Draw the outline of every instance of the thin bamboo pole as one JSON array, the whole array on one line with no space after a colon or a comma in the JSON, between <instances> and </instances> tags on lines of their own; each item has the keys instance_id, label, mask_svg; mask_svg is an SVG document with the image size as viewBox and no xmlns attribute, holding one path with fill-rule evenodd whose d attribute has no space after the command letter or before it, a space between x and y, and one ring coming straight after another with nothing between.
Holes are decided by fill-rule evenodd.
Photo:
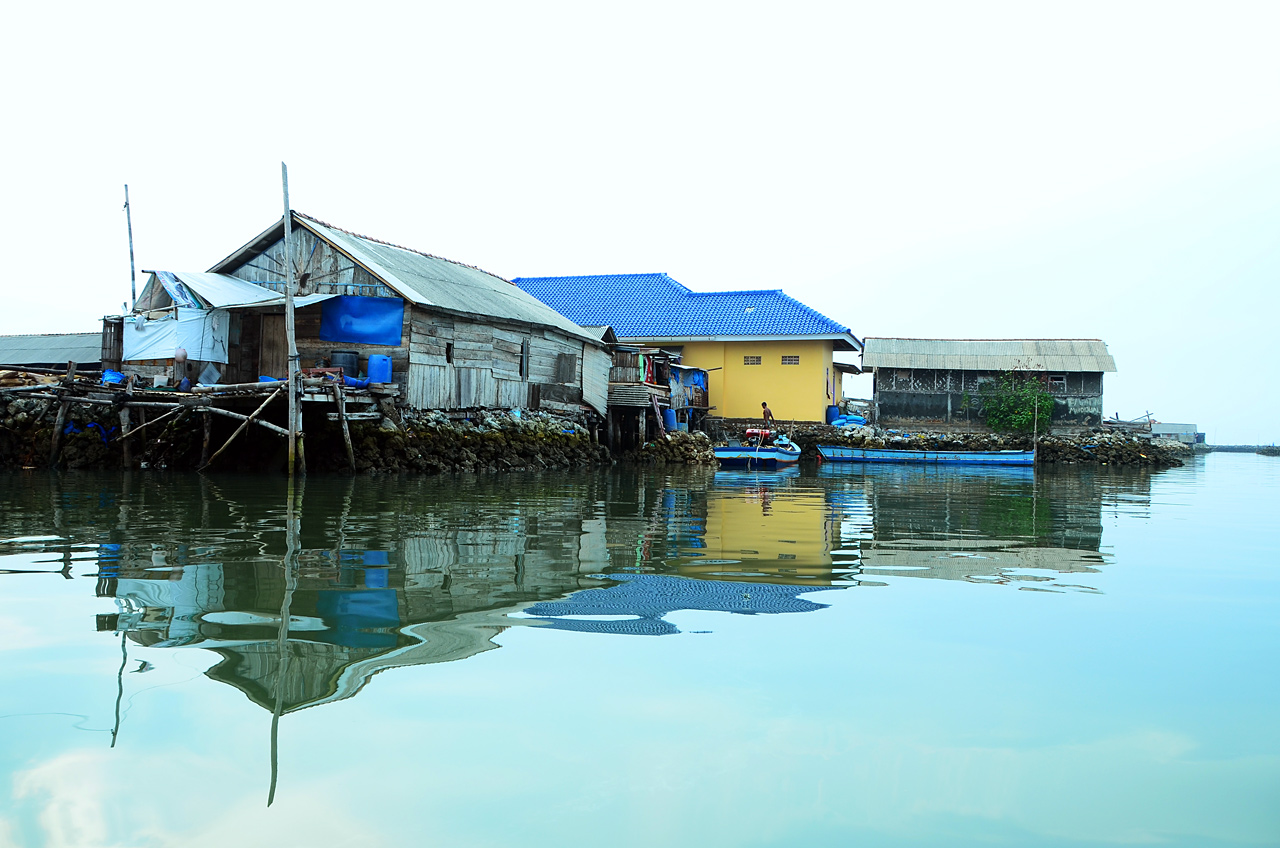
<instances>
[{"instance_id":1,"label":"thin bamboo pole","mask_svg":"<svg viewBox=\"0 0 1280 848\"><path fill-rule=\"evenodd\" d=\"M298 458L299 418L298 400L301 391L299 361L295 332L294 287L294 264L292 250L292 216L289 199L287 164L281 162L284 209L284 262L286 266L285 305L285 326L289 360L289 390L288 423L289 438L288 453L288 472L291 478L294 474Z\"/></svg>"},{"instance_id":2,"label":"thin bamboo pole","mask_svg":"<svg viewBox=\"0 0 1280 848\"><path fill-rule=\"evenodd\" d=\"M128 188L127 183L124 187L125 199L124 210L126 214L128 234L130 264L131 274L131 299L130 304L131 310L136 304L136 269L135 262L131 220L131 209L129 199Z\"/></svg>"}]
</instances>

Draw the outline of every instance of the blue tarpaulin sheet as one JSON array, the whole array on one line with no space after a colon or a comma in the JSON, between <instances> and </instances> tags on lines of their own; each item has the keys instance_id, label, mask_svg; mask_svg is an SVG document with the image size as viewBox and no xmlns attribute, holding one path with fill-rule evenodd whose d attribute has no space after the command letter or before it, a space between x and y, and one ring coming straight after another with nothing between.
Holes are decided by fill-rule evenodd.
<instances>
[{"instance_id":1,"label":"blue tarpaulin sheet","mask_svg":"<svg viewBox=\"0 0 1280 848\"><path fill-rule=\"evenodd\" d=\"M399 298L387 298L356 296L339 296L323 301L321 308L321 322L319 337L321 341L389 345L399 345L401 341L404 310L404 301Z\"/></svg>"}]
</instances>

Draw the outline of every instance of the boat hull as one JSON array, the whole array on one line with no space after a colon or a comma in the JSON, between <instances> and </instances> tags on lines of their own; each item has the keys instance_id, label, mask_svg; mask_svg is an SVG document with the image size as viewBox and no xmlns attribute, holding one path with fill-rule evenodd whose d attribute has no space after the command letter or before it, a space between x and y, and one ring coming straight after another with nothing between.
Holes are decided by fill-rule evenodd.
<instances>
[{"instance_id":1,"label":"boat hull","mask_svg":"<svg viewBox=\"0 0 1280 848\"><path fill-rule=\"evenodd\" d=\"M817 450L824 461L835 462L930 464L1003 466L1029 466L1035 464L1035 452L1014 450L994 451L929 451L855 448L819 445Z\"/></svg>"},{"instance_id":2,"label":"boat hull","mask_svg":"<svg viewBox=\"0 0 1280 848\"><path fill-rule=\"evenodd\" d=\"M800 450L789 450L773 447L716 447L714 452L722 467L757 468L775 468L797 464L800 458Z\"/></svg>"}]
</instances>

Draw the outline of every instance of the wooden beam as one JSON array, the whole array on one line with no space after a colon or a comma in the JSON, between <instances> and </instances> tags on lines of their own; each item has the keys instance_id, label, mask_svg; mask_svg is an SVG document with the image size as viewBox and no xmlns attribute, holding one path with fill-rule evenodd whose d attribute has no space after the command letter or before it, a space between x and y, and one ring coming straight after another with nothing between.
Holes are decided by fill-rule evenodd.
<instances>
[{"instance_id":1,"label":"wooden beam","mask_svg":"<svg viewBox=\"0 0 1280 848\"><path fill-rule=\"evenodd\" d=\"M134 434L139 433L151 424L156 423L170 416L183 411L183 407L176 407L161 415L142 424L136 428L131 428L130 432L123 434L120 438L125 439ZM127 414L122 409L122 415Z\"/></svg>"},{"instance_id":2,"label":"wooden beam","mask_svg":"<svg viewBox=\"0 0 1280 848\"><path fill-rule=\"evenodd\" d=\"M358 421L363 420L367 421L374 420L378 420L382 418L382 412L348 412L344 414L347 421ZM343 420L339 413L327 413L328 420L337 422Z\"/></svg>"},{"instance_id":3,"label":"wooden beam","mask_svg":"<svg viewBox=\"0 0 1280 848\"><path fill-rule=\"evenodd\" d=\"M210 394L237 391L244 391L253 390L262 391L273 390L289 385L287 380L279 381L265 381L253 383L223 384L211 386L197 386L192 389L192 394Z\"/></svg>"},{"instance_id":4,"label":"wooden beam","mask_svg":"<svg viewBox=\"0 0 1280 848\"><path fill-rule=\"evenodd\" d=\"M194 411L206 411L217 414L236 419L243 422L250 422L283 436L288 436L288 429L274 424L254 417L257 412L246 415L217 407L198 407ZM268 398L268 403L272 398Z\"/></svg>"}]
</instances>

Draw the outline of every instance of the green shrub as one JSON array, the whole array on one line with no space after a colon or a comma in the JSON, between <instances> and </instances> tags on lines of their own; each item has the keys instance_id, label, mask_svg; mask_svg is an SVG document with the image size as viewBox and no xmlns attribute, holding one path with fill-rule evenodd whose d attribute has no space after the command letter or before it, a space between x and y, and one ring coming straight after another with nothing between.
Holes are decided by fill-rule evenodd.
<instances>
[{"instance_id":1,"label":"green shrub","mask_svg":"<svg viewBox=\"0 0 1280 848\"><path fill-rule=\"evenodd\" d=\"M1054 400L1037 375L1020 372L1005 372L981 387L982 412L989 427L996 432L1021 433L1048 432L1050 417L1054 407Z\"/></svg>"}]
</instances>

